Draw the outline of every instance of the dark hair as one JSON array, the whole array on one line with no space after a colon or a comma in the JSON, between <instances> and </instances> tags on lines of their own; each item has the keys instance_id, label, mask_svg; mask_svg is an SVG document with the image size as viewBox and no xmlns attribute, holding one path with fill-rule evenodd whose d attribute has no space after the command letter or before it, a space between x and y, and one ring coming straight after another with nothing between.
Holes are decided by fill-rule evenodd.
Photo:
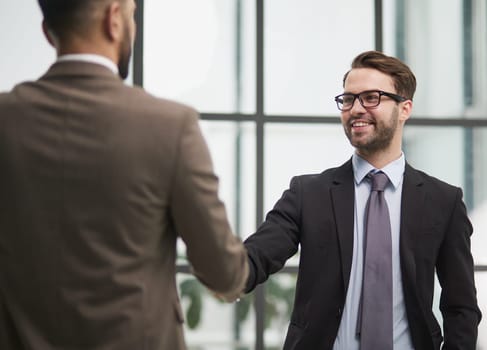
<instances>
[{"instance_id":1,"label":"dark hair","mask_svg":"<svg viewBox=\"0 0 487 350\"><path fill-rule=\"evenodd\" d=\"M92 21L94 18L95 9L109 2L108 0L37 0L41 9L46 24L51 31L60 38L71 33L80 32L88 29L92 25Z\"/></svg>"},{"instance_id":2,"label":"dark hair","mask_svg":"<svg viewBox=\"0 0 487 350\"><path fill-rule=\"evenodd\" d=\"M416 78L408 66L400 60L394 57L385 55L384 53L377 51L367 51L358 55L353 61L351 65L351 69L360 68L370 68L375 69L390 76L391 76L397 94L412 100L416 89ZM350 71L350 70L344 75L343 82L344 85Z\"/></svg>"}]
</instances>

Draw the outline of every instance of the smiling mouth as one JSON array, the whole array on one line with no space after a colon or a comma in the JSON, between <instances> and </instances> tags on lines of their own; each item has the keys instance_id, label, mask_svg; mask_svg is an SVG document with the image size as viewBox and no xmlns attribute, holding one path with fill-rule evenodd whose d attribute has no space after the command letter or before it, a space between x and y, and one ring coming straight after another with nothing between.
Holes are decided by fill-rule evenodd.
<instances>
[{"instance_id":1,"label":"smiling mouth","mask_svg":"<svg viewBox=\"0 0 487 350\"><path fill-rule=\"evenodd\" d=\"M365 127L373 124L371 122L361 121L355 121L351 123L351 126L352 128Z\"/></svg>"}]
</instances>

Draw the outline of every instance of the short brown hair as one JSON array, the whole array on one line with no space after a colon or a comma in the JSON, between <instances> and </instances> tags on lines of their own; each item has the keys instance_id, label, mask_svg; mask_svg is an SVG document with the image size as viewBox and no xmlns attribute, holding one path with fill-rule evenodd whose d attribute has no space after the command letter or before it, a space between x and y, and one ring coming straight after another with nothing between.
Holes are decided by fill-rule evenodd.
<instances>
[{"instance_id":1,"label":"short brown hair","mask_svg":"<svg viewBox=\"0 0 487 350\"><path fill-rule=\"evenodd\" d=\"M383 73L388 75L393 79L393 83L396 90L396 93L408 99L412 100L416 89L416 78L408 66L397 58L385 55L384 53L377 51L367 51L356 56L351 65L351 69L360 68L368 68L375 69ZM350 71L350 69L344 76L343 81L343 85L344 85Z\"/></svg>"}]
</instances>

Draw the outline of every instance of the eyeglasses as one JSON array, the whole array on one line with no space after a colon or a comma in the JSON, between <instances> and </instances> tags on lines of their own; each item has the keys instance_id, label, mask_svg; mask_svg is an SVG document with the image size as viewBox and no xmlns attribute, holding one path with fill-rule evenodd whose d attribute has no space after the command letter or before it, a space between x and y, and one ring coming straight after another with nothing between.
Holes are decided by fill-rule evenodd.
<instances>
[{"instance_id":1,"label":"eyeglasses","mask_svg":"<svg viewBox=\"0 0 487 350\"><path fill-rule=\"evenodd\" d=\"M378 90L369 90L356 94L346 93L339 95L334 98L337 105L338 109L342 111L346 111L351 110L353 106L357 97L361 105L365 108L371 108L376 107L380 104L381 100L381 96L386 96L390 98L399 103L408 100L405 97L395 94Z\"/></svg>"}]
</instances>

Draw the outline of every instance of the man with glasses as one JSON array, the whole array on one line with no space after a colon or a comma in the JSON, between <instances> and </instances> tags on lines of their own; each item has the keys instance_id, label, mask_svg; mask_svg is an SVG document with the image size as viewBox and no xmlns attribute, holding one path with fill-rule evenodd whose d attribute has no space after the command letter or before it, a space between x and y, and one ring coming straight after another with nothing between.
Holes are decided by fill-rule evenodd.
<instances>
[{"instance_id":1,"label":"man with glasses","mask_svg":"<svg viewBox=\"0 0 487 350\"><path fill-rule=\"evenodd\" d=\"M284 346L285 350L333 349L340 350L441 349L475 349L481 314L477 304L470 241L472 229L462 198L462 190L415 169L406 162L402 147L403 128L412 111L416 80L409 67L399 60L376 51L368 51L357 56L343 79L344 93L335 97L346 136L355 149L351 159L338 168L327 169L323 173L293 177L289 188L268 214L264 223L245 242L248 252L250 272L246 288L248 293L282 267L300 248L300 259L294 307ZM432 310L435 280L435 272L441 287L440 309L444 320L442 329Z\"/></svg>"}]
</instances>

